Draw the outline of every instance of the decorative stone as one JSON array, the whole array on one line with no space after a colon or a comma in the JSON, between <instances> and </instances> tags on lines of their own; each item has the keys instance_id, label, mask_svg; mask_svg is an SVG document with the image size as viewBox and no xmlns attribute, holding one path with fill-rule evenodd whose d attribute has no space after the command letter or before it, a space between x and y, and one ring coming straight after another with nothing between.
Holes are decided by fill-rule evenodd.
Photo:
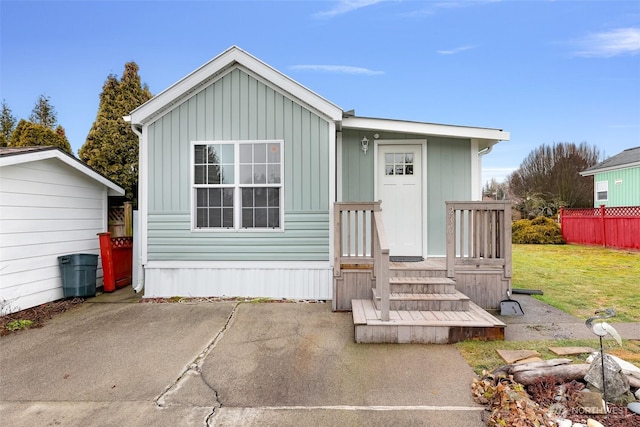
<instances>
[{"instance_id":1,"label":"decorative stone","mask_svg":"<svg viewBox=\"0 0 640 427\"><path fill-rule=\"evenodd\" d=\"M635 395L636 399L640 400L640 387L637 391L636 389Z\"/></svg>"},{"instance_id":2,"label":"decorative stone","mask_svg":"<svg viewBox=\"0 0 640 427\"><path fill-rule=\"evenodd\" d=\"M589 418L588 420L587 418L587 427L605 427L601 423L595 420Z\"/></svg>"},{"instance_id":3,"label":"decorative stone","mask_svg":"<svg viewBox=\"0 0 640 427\"><path fill-rule=\"evenodd\" d=\"M595 351L593 348L589 347L549 347L549 350L555 354L560 356L571 355L582 354L587 353L591 353Z\"/></svg>"},{"instance_id":4,"label":"decorative stone","mask_svg":"<svg viewBox=\"0 0 640 427\"><path fill-rule=\"evenodd\" d=\"M629 391L629 382L627 378L623 373L617 362L605 354L604 357L604 375L606 394L604 397L606 401L610 401L617 397L622 395ZM601 391L603 390L602 377L602 368L601 355L598 353L594 359L587 373L584 378L587 382L594 386Z\"/></svg>"},{"instance_id":5,"label":"decorative stone","mask_svg":"<svg viewBox=\"0 0 640 427\"><path fill-rule=\"evenodd\" d=\"M582 408L586 414L598 415L601 414L606 414L606 407L601 395L599 392L595 392L583 390L579 396L579 402Z\"/></svg>"},{"instance_id":6,"label":"decorative stone","mask_svg":"<svg viewBox=\"0 0 640 427\"><path fill-rule=\"evenodd\" d=\"M508 350L498 349L497 352L504 361L510 364L528 358L540 356L541 355L537 351L529 350Z\"/></svg>"},{"instance_id":7,"label":"decorative stone","mask_svg":"<svg viewBox=\"0 0 640 427\"><path fill-rule=\"evenodd\" d=\"M521 364L533 362L539 362L544 360L537 356L535 357L531 357L516 361L515 364Z\"/></svg>"},{"instance_id":8,"label":"decorative stone","mask_svg":"<svg viewBox=\"0 0 640 427\"><path fill-rule=\"evenodd\" d=\"M640 402L632 402L627 405L627 408L632 412L640 415Z\"/></svg>"}]
</instances>

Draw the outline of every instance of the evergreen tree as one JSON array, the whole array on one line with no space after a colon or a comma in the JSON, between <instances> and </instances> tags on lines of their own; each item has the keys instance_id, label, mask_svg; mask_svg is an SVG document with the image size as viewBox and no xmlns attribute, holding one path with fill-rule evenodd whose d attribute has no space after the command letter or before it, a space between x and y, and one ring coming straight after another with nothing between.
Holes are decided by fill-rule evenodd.
<instances>
[{"instance_id":1,"label":"evergreen tree","mask_svg":"<svg viewBox=\"0 0 640 427\"><path fill-rule=\"evenodd\" d=\"M21 119L11 136L8 146L18 147L35 146L55 146L61 148L68 153L72 155L71 147L64 130L60 125L55 130L43 125Z\"/></svg>"},{"instance_id":2,"label":"evergreen tree","mask_svg":"<svg viewBox=\"0 0 640 427\"><path fill-rule=\"evenodd\" d=\"M50 104L50 98L44 95L40 95L35 105L29 118L30 122L37 124L42 125L53 130L57 123L57 114L54 107Z\"/></svg>"},{"instance_id":3,"label":"evergreen tree","mask_svg":"<svg viewBox=\"0 0 640 427\"><path fill-rule=\"evenodd\" d=\"M2 102L2 107L0 115L0 147L7 147L9 144L11 136L15 128L16 124L16 119L13 115L11 110L4 99Z\"/></svg>"},{"instance_id":4,"label":"evergreen tree","mask_svg":"<svg viewBox=\"0 0 640 427\"><path fill-rule=\"evenodd\" d=\"M138 72L139 68L135 62L130 62L125 65L124 73L119 81L116 75L109 75L103 86L97 115L84 144L79 151L80 158L93 168L124 188L128 199L135 201L137 195L138 171L138 138L131 129L129 124L124 122L123 117L152 97L147 85L142 85Z\"/></svg>"}]
</instances>

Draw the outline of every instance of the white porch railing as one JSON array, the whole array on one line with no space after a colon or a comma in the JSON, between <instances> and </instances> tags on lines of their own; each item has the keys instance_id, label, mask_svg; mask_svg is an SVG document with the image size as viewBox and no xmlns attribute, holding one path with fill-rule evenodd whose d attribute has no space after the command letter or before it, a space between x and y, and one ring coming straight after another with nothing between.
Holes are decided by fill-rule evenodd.
<instances>
[{"instance_id":1,"label":"white porch railing","mask_svg":"<svg viewBox=\"0 0 640 427\"><path fill-rule=\"evenodd\" d=\"M456 266L501 266L504 270L504 277L511 278L511 201L483 201L481 202L446 202L447 225L446 232L446 251L447 277L454 277Z\"/></svg>"},{"instance_id":2,"label":"white porch railing","mask_svg":"<svg viewBox=\"0 0 640 427\"><path fill-rule=\"evenodd\" d=\"M381 202L337 202L334 206L335 251L334 256L334 276L340 276L342 265L349 265L372 264L376 287L376 293L381 297L381 320L389 320L389 252L380 209Z\"/></svg>"}]
</instances>

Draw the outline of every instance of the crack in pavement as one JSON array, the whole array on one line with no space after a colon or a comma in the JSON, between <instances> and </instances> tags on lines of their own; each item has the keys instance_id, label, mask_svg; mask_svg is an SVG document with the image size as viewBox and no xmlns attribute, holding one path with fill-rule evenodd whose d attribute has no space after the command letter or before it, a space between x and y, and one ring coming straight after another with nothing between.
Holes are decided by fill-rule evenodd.
<instances>
[{"instance_id":1,"label":"crack in pavement","mask_svg":"<svg viewBox=\"0 0 640 427\"><path fill-rule=\"evenodd\" d=\"M214 404L211 412L205 419L206 425L210 425L210 421L217 411L222 405L219 399L217 391L202 377L201 372L202 365L207 355L213 350L224 334L230 327L239 306L242 302L237 302L233 307L225 323L214 337L205 347L202 351L185 369L174 382L165 389L154 401L155 405L160 408L168 407L168 405L165 399L172 394L179 390L182 384L187 380L189 376L200 376L201 381L213 392L214 398Z\"/></svg>"}]
</instances>

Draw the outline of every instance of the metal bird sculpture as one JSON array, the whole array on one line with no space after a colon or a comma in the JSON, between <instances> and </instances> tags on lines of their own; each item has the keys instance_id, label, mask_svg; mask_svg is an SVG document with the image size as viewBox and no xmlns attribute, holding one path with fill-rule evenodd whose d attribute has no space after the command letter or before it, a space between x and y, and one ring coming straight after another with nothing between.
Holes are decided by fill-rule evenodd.
<instances>
[{"instance_id":1,"label":"metal bird sculpture","mask_svg":"<svg viewBox=\"0 0 640 427\"><path fill-rule=\"evenodd\" d=\"M608 323L603 320L614 317L616 313L612 308L608 308L603 310L598 310L594 313L598 316L591 317L586 320L586 326L592 329L595 334L600 337L604 337L608 334L612 336L621 347L622 345L622 340L620 336L616 330ZM595 320L598 323L594 323Z\"/></svg>"},{"instance_id":2,"label":"metal bird sculpture","mask_svg":"<svg viewBox=\"0 0 640 427\"><path fill-rule=\"evenodd\" d=\"M611 308L595 311L596 316L588 318L585 323L588 328L591 328L594 333L599 337L602 378L602 390L606 403L606 395L605 368L603 344L603 338L608 334L612 336L621 347L622 345L622 341L620 336L614 328L604 320L615 316L615 310ZM605 416L608 421L608 411L607 409Z\"/></svg>"}]
</instances>

